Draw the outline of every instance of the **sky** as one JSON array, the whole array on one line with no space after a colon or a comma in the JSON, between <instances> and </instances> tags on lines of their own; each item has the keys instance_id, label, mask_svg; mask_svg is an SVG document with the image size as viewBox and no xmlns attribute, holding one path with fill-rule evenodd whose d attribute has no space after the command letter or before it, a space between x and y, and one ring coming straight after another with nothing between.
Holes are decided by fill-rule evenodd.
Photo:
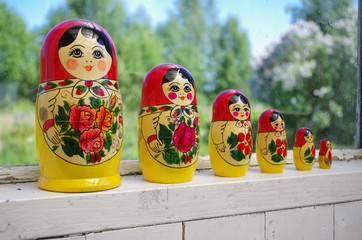
<instances>
[{"instance_id":1,"label":"sky","mask_svg":"<svg viewBox=\"0 0 362 240\"><path fill-rule=\"evenodd\" d=\"M262 53L267 45L276 40L287 27L290 22L290 15L285 10L287 6L294 5L299 5L299 0L215 0L216 9L218 9L218 14L221 20L225 20L229 16L233 16L238 18L242 29L247 31L251 48L252 55L256 56ZM0 0L0 2L4 2L23 17L27 24L29 29L42 25L47 16L47 13L49 9L65 4L66 0ZM155 25L166 20L168 16L168 12L173 11L174 5L174 0L120 0L128 10L132 13L142 6L152 18L152 24Z\"/></svg>"}]
</instances>

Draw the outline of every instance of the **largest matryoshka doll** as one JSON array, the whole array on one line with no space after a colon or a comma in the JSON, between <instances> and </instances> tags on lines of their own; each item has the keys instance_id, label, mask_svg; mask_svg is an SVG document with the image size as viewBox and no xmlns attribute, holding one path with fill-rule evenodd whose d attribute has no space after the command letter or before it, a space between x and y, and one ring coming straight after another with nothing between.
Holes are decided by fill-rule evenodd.
<instances>
[{"instance_id":1,"label":"largest matryoshka doll","mask_svg":"<svg viewBox=\"0 0 362 240\"><path fill-rule=\"evenodd\" d=\"M287 147L288 145L285 127L285 122L283 117L281 113L274 109L268 109L261 114L258 121L258 130L256 142L256 150L257 158L261 171L267 173L279 173L283 172L286 163L287 151Z\"/></svg>"},{"instance_id":2,"label":"largest matryoshka doll","mask_svg":"<svg viewBox=\"0 0 362 240\"><path fill-rule=\"evenodd\" d=\"M196 87L194 79L190 72L182 66L174 64L168 63L157 66L149 71L144 80L142 91L141 107L138 120L139 132L139 154L142 170L145 180L153 182L166 183L173 183L191 181L196 168L198 158L200 141L199 138L199 121L196 103Z\"/></svg>"},{"instance_id":3,"label":"largest matryoshka doll","mask_svg":"<svg viewBox=\"0 0 362 240\"><path fill-rule=\"evenodd\" d=\"M81 192L103 190L118 186L121 181L118 171L120 162L123 131L122 110L122 102L117 77L117 57L115 47L108 33L98 25L89 21L77 19L63 22L54 27L47 35L44 41L41 54L41 74L36 106L36 126L37 148L41 173L38 183L40 188L53 191L72 192Z\"/></svg>"}]
</instances>

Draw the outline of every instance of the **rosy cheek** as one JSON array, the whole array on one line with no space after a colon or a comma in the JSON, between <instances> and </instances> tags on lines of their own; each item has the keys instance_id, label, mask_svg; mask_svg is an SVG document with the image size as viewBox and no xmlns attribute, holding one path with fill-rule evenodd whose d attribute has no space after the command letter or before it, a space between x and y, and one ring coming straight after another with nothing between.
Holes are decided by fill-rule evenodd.
<instances>
[{"instance_id":1,"label":"rosy cheek","mask_svg":"<svg viewBox=\"0 0 362 240\"><path fill-rule=\"evenodd\" d=\"M187 95L187 99L190 100L192 100L193 96L191 93L188 93Z\"/></svg>"},{"instance_id":2,"label":"rosy cheek","mask_svg":"<svg viewBox=\"0 0 362 240\"><path fill-rule=\"evenodd\" d=\"M233 112L233 116L237 117L239 114L238 112Z\"/></svg>"},{"instance_id":3,"label":"rosy cheek","mask_svg":"<svg viewBox=\"0 0 362 240\"><path fill-rule=\"evenodd\" d=\"M172 100L173 100L177 98L177 94L173 92L172 92L168 94L168 98Z\"/></svg>"},{"instance_id":4,"label":"rosy cheek","mask_svg":"<svg viewBox=\"0 0 362 240\"><path fill-rule=\"evenodd\" d=\"M247 112L244 114L248 117L249 116L249 112Z\"/></svg>"},{"instance_id":5,"label":"rosy cheek","mask_svg":"<svg viewBox=\"0 0 362 240\"><path fill-rule=\"evenodd\" d=\"M106 61L102 60L101 59L98 63L98 69L101 71L106 71L107 67Z\"/></svg>"},{"instance_id":6,"label":"rosy cheek","mask_svg":"<svg viewBox=\"0 0 362 240\"><path fill-rule=\"evenodd\" d=\"M279 128L277 126L273 126L275 127L273 128L277 130Z\"/></svg>"},{"instance_id":7,"label":"rosy cheek","mask_svg":"<svg viewBox=\"0 0 362 240\"><path fill-rule=\"evenodd\" d=\"M75 59L68 59L66 62L66 66L68 70L72 70L73 71L77 69L79 64L78 65L78 61Z\"/></svg>"}]
</instances>

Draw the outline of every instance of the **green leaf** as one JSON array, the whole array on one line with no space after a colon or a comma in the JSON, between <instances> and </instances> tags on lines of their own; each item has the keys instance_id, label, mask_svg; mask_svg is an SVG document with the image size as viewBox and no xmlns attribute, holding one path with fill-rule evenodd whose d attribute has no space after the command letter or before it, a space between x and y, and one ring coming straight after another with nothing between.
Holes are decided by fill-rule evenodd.
<instances>
[{"instance_id":1,"label":"green leaf","mask_svg":"<svg viewBox=\"0 0 362 240\"><path fill-rule=\"evenodd\" d=\"M230 148L231 149L235 148L237 146L238 142L238 136L234 133L232 132L230 136L227 139L227 143L229 144Z\"/></svg>"},{"instance_id":2,"label":"green leaf","mask_svg":"<svg viewBox=\"0 0 362 240\"><path fill-rule=\"evenodd\" d=\"M115 121L112 125L111 129L111 133L114 134L117 132L118 126L118 121Z\"/></svg>"},{"instance_id":3,"label":"green leaf","mask_svg":"<svg viewBox=\"0 0 362 240\"><path fill-rule=\"evenodd\" d=\"M81 149L77 140L71 137L62 137L61 139L64 144L61 144L62 148L64 152L67 156L71 157L75 155L80 155L78 156L84 157L84 154L82 149Z\"/></svg>"},{"instance_id":4,"label":"green leaf","mask_svg":"<svg viewBox=\"0 0 362 240\"><path fill-rule=\"evenodd\" d=\"M64 105L64 107L65 111L69 113L70 111L70 107L68 102L67 101L63 101Z\"/></svg>"},{"instance_id":5,"label":"green leaf","mask_svg":"<svg viewBox=\"0 0 362 240\"><path fill-rule=\"evenodd\" d=\"M116 107L113 112L114 112L114 116L117 117L120 111L120 108L118 107Z\"/></svg>"},{"instance_id":6,"label":"green leaf","mask_svg":"<svg viewBox=\"0 0 362 240\"><path fill-rule=\"evenodd\" d=\"M86 162L87 164L91 163L91 156L89 152L86 156Z\"/></svg>"},{"instance_id":7,"label":"green leaf","mask_svg":"<svg viewBox=\"0 0 362 240\"><path fill-rule=\"evenodd\" d=\"M60 145L56 145L52 147L52 150L53 152L57 150L59 146Z\"/></svg>"},{"instance_id":8,"label":"green leaf","mask_svg":"<svg viewBox=\"0 0 362 240\"><path fill-rule=\"evenodd\" d=\"M166 163L171 164L180 164L180 159L178 155L178 151L174 148L168 148L163 152L162 153L163 157L166 162Z\"/></svg>"},{"instance_id":9,"label":"green leaf","mask_svg":"<svg viewBox=\"0 0 362 240\"><path fill-rule=\"evenodd\" d=\"M169 122L168 126L171 131L175 131L175 124L173 122Z\"/></svg>"},{"instance_id":10,"label":"green leaf","mask_svg":"<svg viewBox=\"0 0 362 240\"><path fill-rule=\"evenodd\" d=\"M62 106L58 106L58 113L55 117L54 119L56 124L61 127L60 133L66 132L69 127L69 122L68 115L65 110Z\"/></svg>"},{"instance_id":11,"label":"green leaf","mask_svg":"<svg viewBox=\"0 0 362 240\"><path fill-rule=\"evenodd\" d=\"M187 121L187 124L190 128L192 125L192 119L190 117Z\"/></svg>"},{"instance_id":12,"label":"green leaf","mask_svg":"<svg viewBox=\"0 0 362 240\"><path fill-rule=\"evenodd\" d=\"M315 157L311 156L307 158L305 158L305 159L307 163L313 163L315 159Z\"/></svg>"},{"instance_id":13,"label":"green leaf","mask_svg":"<svg viewBox=\"0 0 362 240\"><path fill-rule=\"evenodd\" d=\"M304 154L304 157L306 157L310 155L311 151L309 147L308 147Z\"/></svg>"},{"instance_id":14,"label":"green leaf","mask_svg":"<svg viewBox=\"0 0 362 240\"><path fill-rule=\"evenodd\" d=\"M81 98L83 99L81 99L78 101L78 105L81 106L85 105L85 99Z\"/></svg>"},{"instance_id":15,"label":"green leaf","mask_svg":"<svg viewBox=\"0 0 362 240\"><path fill-rule=\"evenodd\" d=\"M101 105L101 100L99 98L91 97L90 96L90 101L91 99L90 103L92 107L92 108L97 109L99 109Z\"/></svg>"},{"instance_id":16,"label":"green leaf","mask_svg":"<svg viewBox=\"0 0 362 240\"><path fill-rule=\"evenodd\" d=\"M104 144L104 148L108 150L109 152L112 144L112 139L111 135L107 132L105 134Z\"/></svg>"},{"instance_id":17,"label":"green leaf","mask_svg":"<svg viewBox=\"0 0 362 240\"><path fill-rule=\"evenodd\" d=\"M271 154L273 154L277 151L277 147L274 140L272 140L268 147L269 150Z\"/></svg>"},{"instance_id":18,"label":"green leaf","mask_svg":"<svg viewBox=\"0 0 362 240\"><path fill-rule=\"evenodd\" d=\"M172 136L172 131L169 130L165 125L161 124L160 125L160 129L158 135L161 141L162 142L163 142L166 148L170 146L171 146Z\"/></svg>"},{"instance_id":19,"label":"green leaf","mask_svg":"<svg viewBox=\"0 0 362 240\"><path fill-rule=\"evenodd\" d=\"M277 154L273 154L275 155L272 155L272 161L277 162L277 163L283 161L284 159L281 155Z\"/></svg>"},{"instance_id":20,"label":"green leaf","mask_svg":"<svg viewBox=\"0 0 362 240\"><path fill-rule=\"evenodd\" d=\"M76 86L76 89L81 91L81 94L85 92L86 90L87 92L87 87L85 86Z\"/></svg>"},{"instance_id":21,"label":"green leaf","mask_svg":"<svg viewBox=\"0 0 362 240\"><path fill-rule=\"evenodd\" d=\"M80 137L81 133L80 131L74 131L70 130L65 134L68 136L78 138Z\"/></svg>"},{"instance_id":22,"label":"green leaf","mask_svg":"<svg viewBox=\"0 0 362 240\"><path fill-rule=\"evenodd\" d=\"M230 152L231 156L234 160L239 161L240 161L246 158L243 152L239 150L233 150L231 151Z\"/></svg>"}]
</instances>

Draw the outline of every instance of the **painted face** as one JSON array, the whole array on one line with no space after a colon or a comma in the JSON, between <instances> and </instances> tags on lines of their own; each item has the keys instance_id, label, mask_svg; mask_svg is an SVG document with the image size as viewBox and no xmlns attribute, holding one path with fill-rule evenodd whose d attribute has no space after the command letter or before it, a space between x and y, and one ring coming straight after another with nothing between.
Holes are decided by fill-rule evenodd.
<instances>
[{"instance_id":1,"label":"painted face","mask_svg":"<svg viewBox=\"0 0 362 240\"><path fill-rule=\"evenodd\" d=\"M332 147L332 145L331 141L327 141L326 144L327 147L330 148Z\"/></svg>"},{"instance_id":2,"label":"painted face","mask_svg":"<svg viewBox=\"0 0 362 240\"><path fill-rule=\"evenodd\" d=\"M111 67L112 62L112 58L110 54L106 51L105 46L98 43L96 38L87 38L83 36L80 30L75 41L68 45L60 48L58 52L60 61L63 67L73 76L80 79L89 80L96 80L101 78L107 74Z\"/></svg>"},{"instance_id":3,"label":"painted face","mask_svg":"<svg viewBox=\"0 0 362 240\"><path fill-rule=\"evenodd\" d=\"M229 110L232 116L238 120L247 120L250 115L250 107L248 104L244 104L244 103L240 101L240 98L236 103L229 105Z\"/></svg>"},{"instance_id":4,"label":"painted face","mask_svg":"<svg viewBox=\"0 0 362 240\"><path fill-rule=\"evenodd\" d=\"M305 134L304 139L307 140L305 141L310 143L313 142L314 138L312 133L308 130L306 130L304 134L304 136Z\"/></svg>"},{"instance_id":5,"label":"painted face","mask_svg":"<svg viewBox=\"0 0 362 240\"><path fill-rule=\"evenodd\" d=\"M285 124L283 119L282 121L282 119L279 115L278 117L275 121L271 122L271 126L274 127L272 128L279 132L282 131L286 130L285 129Z\"/></svg>"},{"instance_id":6,"label":"painted face","mask_svg":"<svg viewBox=\"0 0 362 240\"><path fill-rule=\"evenodd\" d=\"M173 81L165 83L162 86L163 93L164 93L168 100L177 105L183 106L188 105L192 102L195 96L195 91L192 85L186 78L182 78L181 74L179 72L176 77Z\"/></svg>"}]
</instances>

